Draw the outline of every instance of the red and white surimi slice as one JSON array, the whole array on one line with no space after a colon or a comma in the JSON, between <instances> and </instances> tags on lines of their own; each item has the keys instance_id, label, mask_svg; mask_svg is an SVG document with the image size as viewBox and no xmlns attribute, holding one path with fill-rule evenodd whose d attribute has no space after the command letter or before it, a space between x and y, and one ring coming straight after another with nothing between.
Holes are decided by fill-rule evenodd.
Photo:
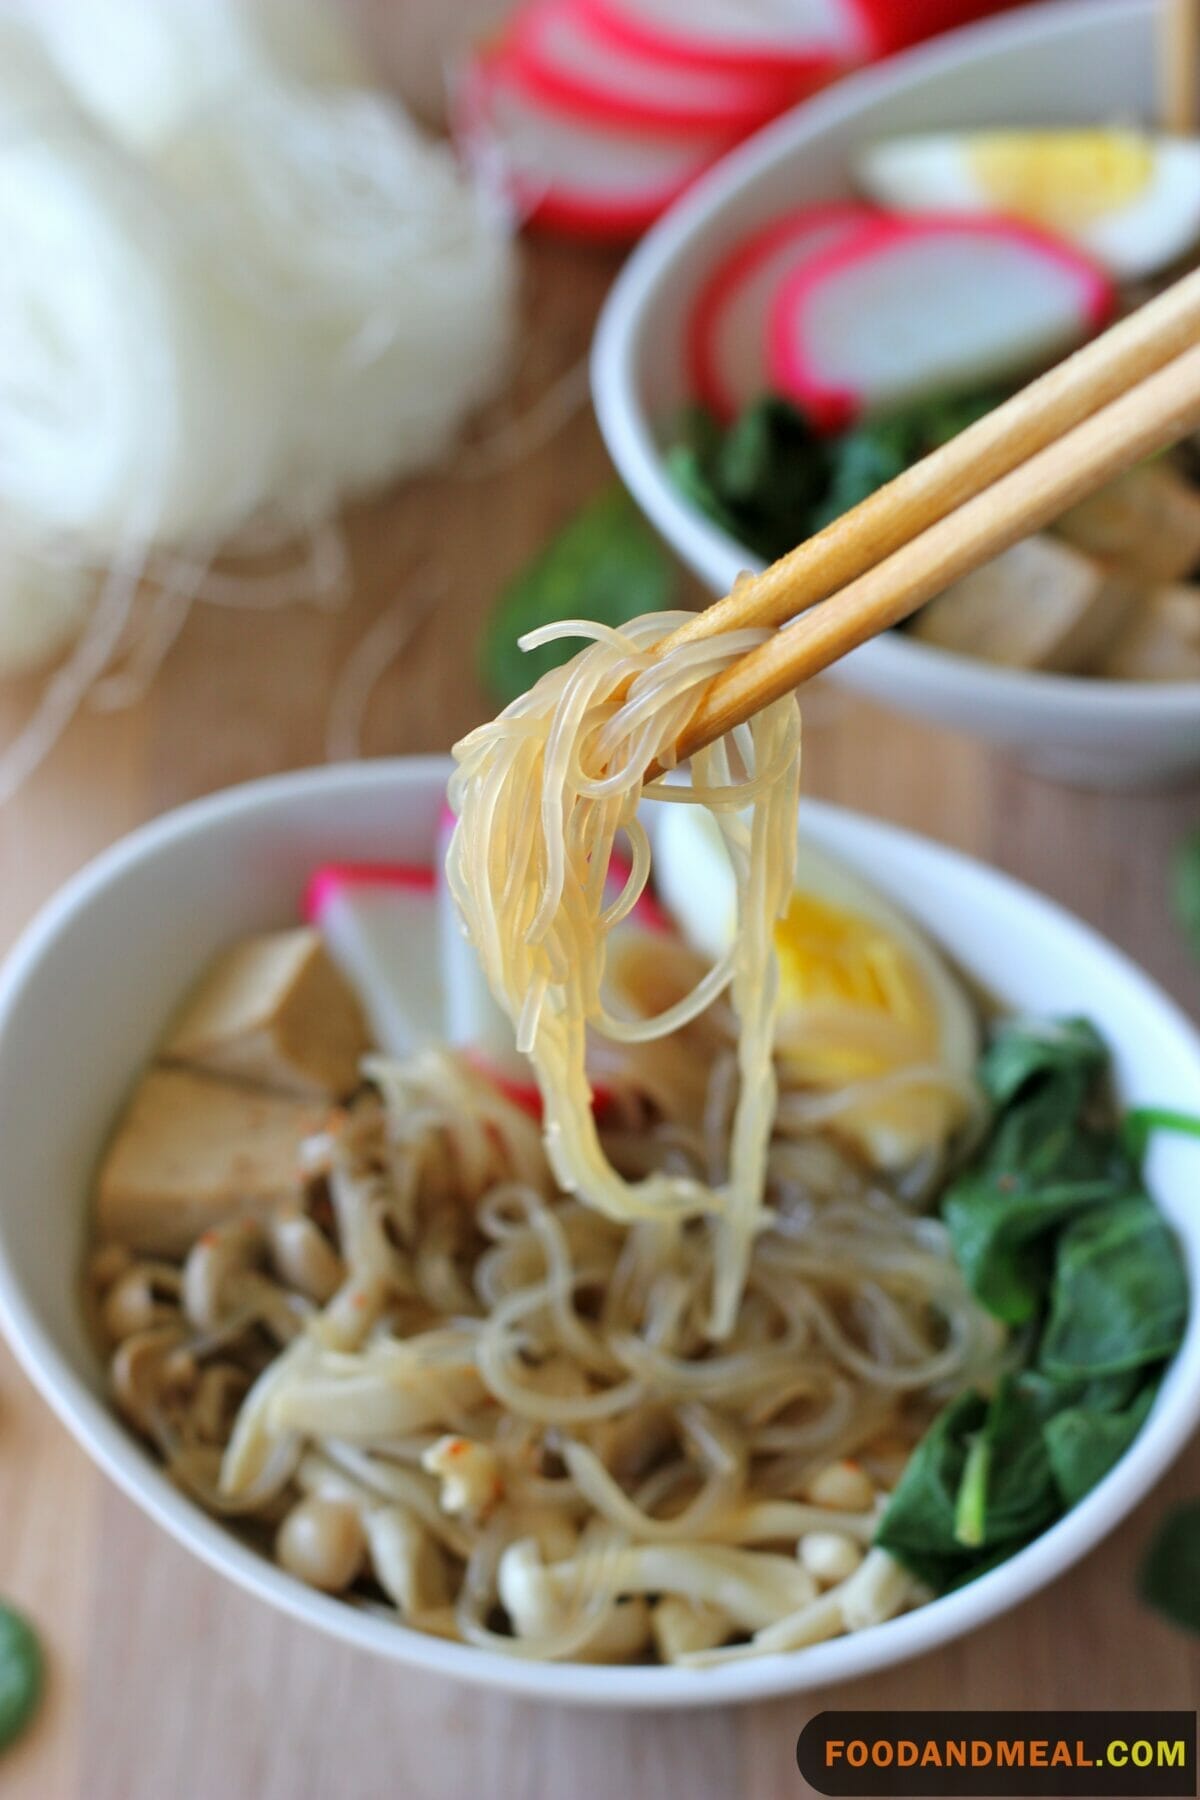
<instances>
[{"instance_id":1,"label":"red and white surimi slice","mask_svg":"<svg viewBox=\"0 0 1200 1800\"><path fill-rule=\"evenodd\" d=\"M726 129L686 132L598 123L567 111L531 87L513 53L506 48L473 62L463 74L456 103L458 133L467 155L487 177L497 178L522 216L536 226L596 240L623 241L640 233L731 145L735 136Z\"/></svg>"},{"instance_id":2,"label":"red and white surimi slice","mask_svg":"<svg viewBox=\"0 0 1200 1800\"><path fill-rule=\"evenodd\" d=\"M768 359L768 321L774 296L784 280L811 258L843 241L879 215L869 206L848 202L812 206L791 212L744 240L715 271L701 292L690 321L688 350L689 376L696 395L718 418L729 419L771 387Z\"/></svg>"},{"instance_id":3,"label":"red and white surimi slice","mask_svg":"<svg viewBox=\"0 0 1200 1800\"><path fill-rule=\"evenodd\" d=\"M777 291L769 322L769 370L773 387L797 403L820 429L837 430L859 417L958 386L1026 373L1055 359L1098 329L1112 312L1115 291L1105 272L1078 251L1046 233L1009 220L942 216L876 222L803 264Z\"/></svg>"},{"instance_id":4,"label":"red and white surimi slice","mask_svg":"<svg viewBox=\"0 0 1200 1800\"><path fill-rule=\"evenodd\" d=\"M443 1011L438 949L438 910L434 870L400 865L330 865L317 869L308 885L304 908L306 920L318 928L334 960L353 987L364 1007L375 1043L385 1054L402 1057L444 1040Z\"/></svg>"},{"instance_id":5,"label":"red and white surimi slice","mask_svg":"<svg viewBox=\"0 0 1200 1800\"><path fill-rule=\"evenodd\" d=\"M952 30L986 16L1019 5L1023 0L852 0L860 15L871 49L872 58L883 57L945 31Z\"/></svg>"},{"instance_id":6,"label":"red and white surimi slice","mask_svg":"<svg viewBox=\"0 0 1200 1800\"><path fill-rule=\"evenodd\" d=\"M306 919L320 930L334 960L355 989L366 1012L374 1041L382 1052L402 1059L425 1047L451 1045L467 1054L508 1098L536 1116L541 1116L540 1096L526 1060L517 1055L510 1025L491 997L472 947L460 933L450 934L458 919L445 883L433 867L381 864L341 864L319 867L308 884L304 908ZM457 941L462 952L446 952Z\"/></svg>"},{"instance_id":7,"label":"red and white surimi slice","mask_svg":"<svg viewBox=\"0 0 1200 1800\"><path fill-rule=\"evenodd\" d=\"M438 868L393 864L328 864L316 869L307 886L303 909L306 920L319 929L333 959L350 982L364 1007L375 1043L387 1055L404 1058L427 1046L448 1045L465 1053L509 1100L540 1118L542 1101L527 1058L517 1053L511 1023L492 996L472 945L464 933L444 873L444 851L454 819L446 812L439 827ZM642 894L622 930L673 931L672 922L653 896ZM628 881L630 867L621 857L612 857L605 899L615 901ZM609 1097L600 1086L594 1093L594 1106L602 1111Z\"/></svg>"},{"instance_id":8,"label":"red and white surimi slice","mask_svg":"<svg viewBox=\"0 0 1200 1800\"><path fill-rule=\"evenodd\" d=\"M529 85L549 100L585 116L616 124L748 131L786 107L797 96L798 82L787 75L716 67L689 66L619 42L593 22L576 0L535 0L518 11L511 32L512 53Z\"/></svg>"},{"instance_id":9,"label":"red and white surimi slice","mask_svg":"<svg viewBox=\"0 0 1200 1800\"><path fill-rule=\"evenodd\" d=\"M492 994L473 945L467 936L444 873L446 849L455 819L447 808L440 821L437 881L445 1032L447 1042L466 1051L512 1100L540 1116L541 1100L528 1059L517 1051L512 1023ZM629 915L614 931L674 932L673 922L651 893L643 891ZM630 878L631 866L618 852L611 858L605 888L606 905L617 901ZM598 1089L594 1101L602 1107L607 1097Z\"/></svg>"},{"instance_id":10,"label":"red and white surimi slice","mask_svg":"<svg viewBox=\"0 0 1200 1800\"><path fill-rule=\"evenodd\" d=\"M617 41L652 56L684 65L768 73L784 70L819 82L867 58L872 41L855 0L578 0L597 26Z\"/></svg>"},{"instance_id":11,"label":"red and white surimi slice","mask_svg":"<svg viewBox=\"0 0 1200 1800\"><path fill-rule=\"evenodd\" d=\"M444 1035L448 1044L467 1051L492 1073L510 1096L526 1106L539 1105L536 1085L527 1059L517 1051L512 1023L492 994L475 949L467 935L445 875L445 853L456 820L448 808L443 810L439 824L437 864L438 951L444 1000Z\"/></svg>"}]
</instances>

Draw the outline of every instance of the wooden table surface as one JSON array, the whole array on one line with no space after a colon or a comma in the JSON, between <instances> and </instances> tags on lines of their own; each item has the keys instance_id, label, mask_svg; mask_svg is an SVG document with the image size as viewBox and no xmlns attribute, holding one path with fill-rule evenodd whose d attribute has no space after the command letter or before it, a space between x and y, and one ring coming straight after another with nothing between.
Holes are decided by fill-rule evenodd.
<instances>
[{"instance_id":1,"label":"wooden table surface","mask_svg":"<svg viewBox=\"0 0 1200 1800\"><path fill-rule=\"evenodd\" d=\"M37 1727L0 1765L4 1800L526 1800L677 1797L776 1800L806 1791L792 1761L796 1735L809 1714L828 1706L1194 1706L1200 1696L1200 1647L1140 1609L1132 1569L1154 1521L1169 1500L1200 1491L1198 1445L1127 1526L1050 1591L977 1634L908 1666L846 1688L736 1711L638 1717L588 1715L492 1698L359 1656L280 1617L198 1565L97 1474L0 1350L0 1592L27 1608L45 1638L51 1679ZM231 782L322 760L328 696L336 672L372 620L398 601L418 607L435 582L442 596L375 694L363 736L367 754L441 750L484 713L469 648L498 585L606 475L605 455L586 411L549 445L489 480L428 479L361 511L348 524L357 582L351 605L335 615L307 609L265 616L197 608L147 700L123 714L81 716L47 766L0 818L0 948L65 876L121 833L165 808ZM1109 934L1194 1012L1200 1008L1200 979L1165 912L1165 866L1172 843L1200 818L1200 790L1121 798L1048 785L960 737L928 731L822 686L806 708L806 789L921 830L1036 884ZM517 387L521 402L582 356L612 264L600 255L542 249L530 264L529 347ZM30 693L0 694L0 733L11 729Z\"/></svg>"}]
</instances>

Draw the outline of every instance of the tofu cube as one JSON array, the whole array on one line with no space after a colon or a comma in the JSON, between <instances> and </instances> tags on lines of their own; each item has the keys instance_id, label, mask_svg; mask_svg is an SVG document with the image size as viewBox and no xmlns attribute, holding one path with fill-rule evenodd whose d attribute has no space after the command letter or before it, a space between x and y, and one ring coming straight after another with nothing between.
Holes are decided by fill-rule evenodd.
<instances>
[{"instance_id":1,"label":"tofu cube","mask_svg":"<svg viewBox=\"0 0 1200 1800\"><path fill-rule=\"evenodd\" d=\"M1133 612L1102 661L1099 672L1111 678L1138 681L1200 681L1200 586L1175 585L1150 591Z\"/></svg>"},{"instance_id":2,"label":"tofu cube","mask_svg":"<svg viewBox=\"0 0 1200 1800\"><path fill-rule=\"evenodd\" d=\"M159 1052L163 1060L261 1085L275 1091L305 1097L344 1097L357 1085L359 1061L370 1046L363 1012L354 993L329 956L318 932L307 927L252 937L234 945L218 957L185 1004Z\"/></svg>"},{"instance_id":3,"label":"tofu cube","mask_svg":"<svg viewBox=\"0 0 1200 1800\"><path fill-rule=\"evenodd\" d=\"M1057 522L1056 533L1076 548L1152 583L1176 583L1200 565L1200 492L1170 463L1158 461L1138 466L1075 506Z\"/></svg>"},{"instance_id":4,"label":"tofu cube","mask_svg":"<svg viewBox=\"0 0 1200 1800\"><path fill-rule=\"evenodd\" d=\"M1036 536L1019 543L944 591L917 613L912 633L923 641L962 654L1013 667L1068 672L1087 669L1119 629L1134 598L1129 581L1062 542L1047 536Z\"/></svg>"},{"instance_id":5,"label":"tofu cube","mask_svg":"<svg viewBox=\"0 0 1200 1800\"><path fill-rule=\"evenodd\" d=\"M251 1089L244 1085L185 1070L153 1068L141 1079L109 1144L95 1190L98 1238L119 1242L142 1254L181 1257L204 1230L241 1214L262 1218L301 1195L300 1145L328 1124L328 1107Z\"/></svg>"}]
</instances>

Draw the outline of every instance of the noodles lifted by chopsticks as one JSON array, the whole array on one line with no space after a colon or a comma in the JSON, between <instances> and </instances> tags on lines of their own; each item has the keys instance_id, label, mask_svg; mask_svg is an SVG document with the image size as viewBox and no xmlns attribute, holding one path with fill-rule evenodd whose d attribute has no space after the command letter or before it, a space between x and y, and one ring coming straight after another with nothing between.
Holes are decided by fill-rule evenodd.
<instances>
[{"instance_id":1,"label":"noodles lifted by chopsticks","mask_svg":"<svg viewBox=\"0 0 1200 1800\"><path fill-rule=\"evenodd\" d=\"M765 1223L766 1160L776 1097L772 1052L778 989L772 933L790 895L794 868L800 757L800 711L790 695L694 758L690 787L647 777L674 762L674 746L708 682L767 635L755 630L730 633L656 656L654 646L690 615L669 613L643 617L620 631L576 620L550 626L521 640L526 648L571 635L594 640L587 649L458 745L450 798L458 818L446 865L452 889L493 990L516 1026L518 1046L533 1062L544 1104L548 1156L560 1186L619 1222L706 1216L713 1234L711 1336L724 1339L734 1324L754 1238ZM715 1187L693 1176L657 1171L631 1182L617 1174L599 1144L585 1064L588 1028L626 1045L667 1035L699 1014L727 988L739 1023L739 1095L733 1119L728 1178ZM732 947L685 999L653 1019L633 1021L613 1015L603 994L609 934L634 905L649 876L650 847L637 810L644 794L676 803L701 803L714 812L738 881L738 930ZM604 888L615 843L622 833L632 848L632 871L622 895L610 902Z\"/></svg>"}]
</instances>

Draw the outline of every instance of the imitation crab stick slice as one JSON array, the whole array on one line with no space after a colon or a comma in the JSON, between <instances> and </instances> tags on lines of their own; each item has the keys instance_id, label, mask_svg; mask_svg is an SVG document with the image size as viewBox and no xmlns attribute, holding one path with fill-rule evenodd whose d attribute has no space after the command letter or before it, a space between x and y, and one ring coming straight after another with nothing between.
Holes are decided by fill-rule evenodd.
<instances>
[{"instance_id":1,"label":"imitation crab stick slice","mask_svg":"<svg viewBox=\"0 0 1200 1800\"><path fill-rule=\"evenodd\" d=\"M660 57L614 39L574 0L535 0L516 14L510 38L512 53L528 85L550 102L583 118L620 126L748 131L786 107L798 94L798 81L788 75L689 65Z\"/></svg>"},{"instance_id":2,"label":"imitation crab stick slice","mask_svg":"<svg viewBox=\"0 0 1200 1800\"><path fill-rule=\"evenodd\" d=\"M436 883L438 919L438 951L444 1000L444 1037L452 1046L467 1050L509 1096L530 1110L540 1110L540 1101L528 1060L517 1051L512 1023L492 995L477 954L467 935L445 875L445 855L455 820L450 808L444 808L439 821Z\"/></svg>"},{"instance_id":3,"label":"imitation crab stick slice","mask_svg":"<svg viewBox=\"0 0 1200 1800\"><path fill-rule=\"evenodd\" d=\"M553 103L534 87L509 46L474 59L461 76L455 106L457 135L469 160L488 178L500 185L519 214L531 225L589 239L621 242L638 234L731 145L736 135L726 128L686 132L600 123Z\"/></svg>"},{"instance_id":4,"label":"imitation crab stick slice","mask_svg":"<svg viewBox=\"0 0 1200 1800\"><path fill-rule=\"evenodd\" d=\"M791 72L815 87L854 66L884 57L938 33L958 27L1016 4L1021 0L575 0L583 11L618 43L681 66L763 73Z\"/></svg>"},{"instance_id":5,"label":"imitation crab stick slice","mask_svg":"<svg viewBox=\"0 0 1200 1800\"><path fill-rule=\"evenodd\" d=\"M304 908L306 919L320 930L333 960L358 993L369 1022L374 1043L385 1054L402 1059L425 1047L448 1046L463 1050L505 1096L537 1117L542 1105L527 1062L517 1054L508 1021L491 998L474 953L457 928L457 916L443 878L434 867L393 864L330 864L317 869L309 881Z\"/></svg>"},{"instance_id":6,"label":"imitation crab stick slice","mask_svg":"<svg viewBox=\"0 0 1200 1800\"><path fill-rule=\"evenodd\" d=\"M816 255L844 241L878 216L870 207L848 202L810 206L788 213L744 240L716 269L703 288L691 317L688 346L689 373L695 393L718 418L729 419L770 387L767 322L774 297L784 280Z\"/></svg>"},{"instance_id":7,"label":"imitation crab stick slice","mask_svg":"<svg viewBox=\"0 0 1200 1800\"><path fill-rule=\"evenodd\" d=\"M331 957L362 1001L376 1046L386 1054L403 1058L426 1046L448 1045L465 1053L505 1096L538 1118L542 1103L528 1060L517 1051L511 1023L491 994L474 949L466 937L444 873L444 854L454 820L447 810L440 820L437 863L434 867L393 864L328 864L316 869L308 884L304 905L305 920L319 930ZM652 895L644 892L614 934L675 932L672 921ZM614 854L606 882L606 904L618 899L630 876L630 864ZM610 1096L597 1086L593 1103L602 1111Z\"/></svg>"},{"instance_id":8,"label":"imitation crab stick slice","mask_svg":"<svg viewBox=\"0 0 1200 1800\"><path fill-rule=\"evenodd\" d=\"M871 58L884 57L945 31L952 30L1018 4L1021 0L850 0L858 14L869 43Z\"/></svg>"},{"instance_id":9,"label":"imitation crab stick slice","mask_svg":"<svg viewBox=\"0 0 1200 1800\"><path fill-rule=\"evenodd\" d=\"M578 0L583 10L615 41L662 60L683 66L716 68L763 74L786 72L817 84L868 58L873 42L870 21L861 13L856 0Z\"/></svg>"},{"instance_id":10,"label":"imitation crab stick slice","mask_svg":"<svg viewBox=\"0 0 1200 1800\"><path fill-rule=\"evenodd\" d=\"M441 970L445 1000L445 1036L450 1043L467 1051L475 1063L513 1101L539 1118L543 1108L529 1062L516 1048L512 1024L491 993L475 950L465 933L444 873L438 872ZM654 934L676 934L673 921L648 889L639 896L627 918L614 928L613 939L618 942ZM632 874L631 864L618 852L611 857L605 884L605 905L617 902ZM445 853L454 824L453 814L446 808L439 823L438 871L445 871ZM602 1085L594 1087L593 1104L602 1113L611 1097Z\"/></svg>"},{"instance_id":11,"label":"imitation crab stick slice","mask_svg":"<svg viewBox=\"0 0 1200 1800\"><path fill-rule=\"evenodd\" d=\"M304 906L305 920L319 930L331 957L353 987L364 1008L375 1044L386 1054L399 1057L444 1040L442 992L438 957L438 911L434 869L393 864L330 864L317 869L308 884Z\"/></svg>"},{"instance_id":12,"label":"imitation crab stick slice","mask_svg":"<svg viewBox=\"0 0 1200 1800\"><path fill-rule=\"evenodd\" d=\"M878 221L806 262L777 289L768 326L768 363L773 386L798 404L820 429L837 430L864 414L886 410L927 394L1031 371L1054 360L1101 327L1113 309L1114 289L1105 272L1080 252L1041 231L1010 220L931 216L919 219Z\"/></svg>"}]
</instances>

